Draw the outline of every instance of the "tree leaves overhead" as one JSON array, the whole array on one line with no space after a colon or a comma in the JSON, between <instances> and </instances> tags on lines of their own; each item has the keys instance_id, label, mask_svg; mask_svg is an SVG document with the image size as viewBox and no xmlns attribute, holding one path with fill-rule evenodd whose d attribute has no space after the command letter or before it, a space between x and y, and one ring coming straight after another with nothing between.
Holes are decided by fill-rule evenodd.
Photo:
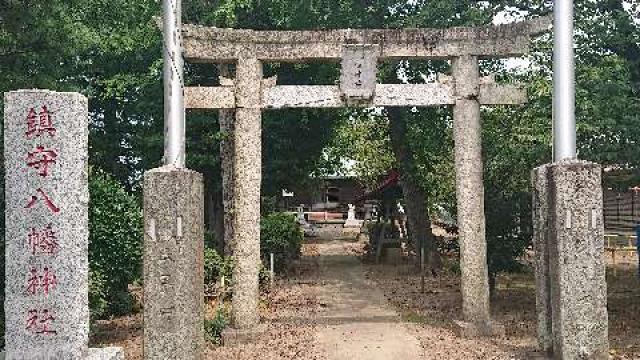
<instances>
[{"instance_id":1,"label":"tree leaves overhead","mask_svg":"<svg viewBox=\"0 0 640 360\"><path fill-rule=\"evenodd\" d=\"M101 167L131 189L138 189L141 172L160 164L163 138L162 77L162 40L154 18L161 15L160 1L150 0L0 0L0 92L32 87L81 92L90 97L91 137L91 163ZM611 166L637 168L639 164L640 112L640 37L638 3L618 0L576 0L577 113L579 157ZM395 28L469 26L490 24L498 13L532 17L547 14L552 10L552 0L507 0L485 1L447 0L183 0L185 22L212 26L259 29ZM531 100L526 106L485 109L483 115L485 178L490 239L519 244L504 251L512 255L529 240L528 207L529 170L551 159L551 36L541 36L525 70L512 69L499 61L483 63L484 72L498 72L500 81L518 80L527 86ZM340 157L358 160L354 169L369 183L395 165L390 153L387 120L370 112L346 110L336 111L300 110L264 113L264 194L274 195L284 188L304 187L310 173L330 173L342 164ZM408 144L413 154L412 177L419 179L431 202L454 209L453 164L450 108L407 110ZM219 138L216 112L188 112L188 166L205 173L210 189L219 187ZM281 84L332 84L340 77L338 64L314 63L306 64L265 64L265 75L277 75ZM407 82L420 83L450 70L448 61L402 61L403 74ZM217 69L210 64L187 64L186 77L189 84L216 85ZM397 72L387 70L382 69L399 81Z\"/></svg>"}]
</instances>

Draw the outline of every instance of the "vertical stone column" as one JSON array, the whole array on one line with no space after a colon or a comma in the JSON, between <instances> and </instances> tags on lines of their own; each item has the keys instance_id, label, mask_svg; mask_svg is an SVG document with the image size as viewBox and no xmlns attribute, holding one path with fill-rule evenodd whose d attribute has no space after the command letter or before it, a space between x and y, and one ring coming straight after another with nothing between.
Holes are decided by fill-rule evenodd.
<instances>
[{"instance_id":1,"label":"vertical stone column","mask_svg":"<svg viewBox=\"0 0 640 360\"><path fill-rule=\"evenodd\" d=\"M88 350L89 318L88 291L88 103L84 96L74 93L59 93L42 90L28 90L5 93L5 112L4 153L6 161L6 208L5 212L6 272L5 308L6 324L6 352L2 358L26 360L45 359L67 360L86 359L123 359L123 352L118 348Z\"/></svg>"},{"instance_id":2,"label":"vertical stone column","mask_svg":"<svg viewBox=\"0 0 640 360\"><path fill-rule=\"evenodd\" d=\"M541 350L545 353L551 353L553 347L550 293L549 278L549 257L547 241L548 235L548 216L549 212L547 172L549 166L545 165L535 169L532 173L533 193L533 204L532 208L533 224L533 242L535 254L534 258L536 289L536 303L538 343Z\"/></svg>"},{"instance_id":3,"label":"vertical stone column","mask_svg":"<svg viewBox=\"0 0 640 360\"><path fill-rule=\"evenodd\" d=\"M234 145L235 111L227 109L220 109L219 114L219 121L220 131L223 137L220 143L223 203L224 213L224 251L227 256L233 255L233 218L234 214L233 205L233 177ZM229 78L232 76L228 65L223 64L219 66L220 77Z\"/></svg>"},{"instance_id":4,"label":"vertical stone column","mask_svg":"<svg viewBox=\"0 0 640 360\"><path fill-rule=\"evenodd\" d=\"M233 188L234 228L233 252L235 260L233 276L232 327L222 335L224 343L242 342L251 340L259 324L258 306L259 296L260 238L261 154L262 147L261 130L261 84L263 75L261 62L257 58L239 58L236 70L236 111L234 145L235 152Z\"/></svg>"},{"instance_id":5,"label":"vertical stone column","mask_svg":"<svg viewBox=\"0 0 640 360\"><path fill-rule=\"evenodd\" d=\"M557 359L609 359L607 300L604 254L604 231L602 201L601 168L596 164L575 160L569 160L544 166L534 171L535 193L539 200L534 203L535 248L542 253L535 255L541 259L536 261L537 288L540 345Z\"/></svg>"},{"instance_id":6,"label":"vertical stone column","mask_svg":"<svg viewBox=\"0 0 640 360\"><path fill-rule=\"evenodd\" d=\"M454 109L454 129L456 176L456 190L459 232L461 272L461 281L464 319L467 324L460 324L463 335L492 335L496 329L491 325L485 231L483 169L481 137L480 105L478 100L479 92L479 69L477 56L463 56L453 61L453 74L456 86L456 101Z\"/></svg>"},{"instance_id":7,"label":"vertical stone column","mask_svg":"<svg viewBox=\"0 0 640 360\"><path fill-rule=\"evenodd\" d=\"M204 187L202 175L196 172L171 166L167 166L147 171L144 176L144 214L145 228L144 251L144 360L179 359L203 360L204 342L204 203L203 199Z\"/></svg>"}]
</instances>

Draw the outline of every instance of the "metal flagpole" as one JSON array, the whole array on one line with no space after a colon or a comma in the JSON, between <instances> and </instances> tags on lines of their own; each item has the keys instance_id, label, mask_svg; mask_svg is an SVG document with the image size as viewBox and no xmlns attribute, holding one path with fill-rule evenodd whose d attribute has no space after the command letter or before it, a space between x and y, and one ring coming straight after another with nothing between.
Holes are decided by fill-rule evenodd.
<instances>
[{"instance_id":1,"label":"metal flagpole","mask_svg":"<svg viewBox=\"0 0 640 360\"><path fill-rule=\"evenodd\" d=\"M576 134L575 111L575 73L574 40L573 36L574 28L574 9L573 0L554 0L554 44L553 79L554 84L553 105L553 160L576 159Z\"/></svg>"},{"instance_id":2,"label":"metal flagpole","mask_svg":"<svg viewBox=\"0 0 640 360\"><path fill-rule=\"evenodd\" d=\"M184 96L183 68L184 62L182 54L182 39L181 0L163 0L163 10L164 64L163 70L164 84L164 119L165 123L164 150L164 164L181 168L185 167L185 119Z\"/></svg>"}]
</instances>

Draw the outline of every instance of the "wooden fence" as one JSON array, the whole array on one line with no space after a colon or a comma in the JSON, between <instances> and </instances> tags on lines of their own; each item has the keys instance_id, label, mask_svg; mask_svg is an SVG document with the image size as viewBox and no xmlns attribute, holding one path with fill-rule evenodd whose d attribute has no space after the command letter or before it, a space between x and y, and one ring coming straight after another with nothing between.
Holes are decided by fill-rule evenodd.
<instances>
[{"instance_id":1,"label":"wooden fence","mask_svg":"<svg viewBox=\"0 0 640 360\"><path fill-rule=\"evenodd\" d=\"M635 225L640 219L640 194L636 191L631 191L622 193L609 190L604 190L604 219L605 229L607 232L628 233L635 231Z\"/></svg>"}]
</instances>

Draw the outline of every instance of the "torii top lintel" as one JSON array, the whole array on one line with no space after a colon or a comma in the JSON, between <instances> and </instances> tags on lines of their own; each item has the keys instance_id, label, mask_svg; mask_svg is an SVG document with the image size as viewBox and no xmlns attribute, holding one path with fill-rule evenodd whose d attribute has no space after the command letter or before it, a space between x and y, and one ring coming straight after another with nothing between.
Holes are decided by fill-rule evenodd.
<instances>
[{"instance_id":1,"label":"torii top lintel","mask_svg":"<svg viewBox=\"0 0 640 360\"><path fill-rule=\"evenodd\" d=\"M312 59L339 60L342 55L343 46L350 44L368 44L378 45L380 49L379 59L394 58L450 58L466 55L477 56L481 58L495 58L520 56L528 52L532 37L547 30L552 22L551 17L542 17L534 19L506 25L473 27L462 27L443 29L398 29L380 30L358 29L314 31L261 31L238 29L227 29L184 24L183 32L184 40L184 57L191 62L232 62L244 57L256 58L263 61L303 62Z\"/></svg>"}]
</instances>

